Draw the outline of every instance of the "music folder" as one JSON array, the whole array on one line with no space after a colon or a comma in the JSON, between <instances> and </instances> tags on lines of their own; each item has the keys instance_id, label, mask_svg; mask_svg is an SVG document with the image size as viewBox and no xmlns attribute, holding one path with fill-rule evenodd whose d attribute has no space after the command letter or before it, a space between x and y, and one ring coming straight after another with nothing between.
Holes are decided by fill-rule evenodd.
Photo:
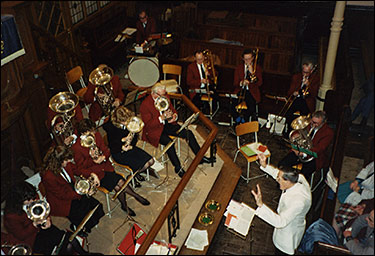
<instances>
[{"instance_id":1,"label":"music folder","mask_svg":"<svg viewBox=\"0 0 375 256\"><path fill-rule=\"evenodd\" d=\"M130 91L126 96L124 106L126 106L132 103L146 95L147 91L146 90L142 91L139 91L137 88L136 90Z\"/></svg>"}]
</instances>

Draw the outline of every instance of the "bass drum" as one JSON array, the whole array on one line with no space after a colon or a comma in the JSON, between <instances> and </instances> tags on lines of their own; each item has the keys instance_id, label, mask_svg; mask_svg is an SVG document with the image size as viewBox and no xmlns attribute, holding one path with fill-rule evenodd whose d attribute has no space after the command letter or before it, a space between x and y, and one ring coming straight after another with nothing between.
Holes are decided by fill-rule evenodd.
<instances>
[{"instance_id":1,"label":"bass drum","mask_svg":"<svg viewBox=\"0 0 375 256\"><path fill-rule=\"evenodd\" d=\"M142 57L144 58L136 58L131 61L129 66L128 69L128 76L131 82L135 85L141 87L150 87L157 83L159 81L160 75L158 62L159 62L157 58L153 57L154 58L148 58Z\"/></svg>"}]
</instances>

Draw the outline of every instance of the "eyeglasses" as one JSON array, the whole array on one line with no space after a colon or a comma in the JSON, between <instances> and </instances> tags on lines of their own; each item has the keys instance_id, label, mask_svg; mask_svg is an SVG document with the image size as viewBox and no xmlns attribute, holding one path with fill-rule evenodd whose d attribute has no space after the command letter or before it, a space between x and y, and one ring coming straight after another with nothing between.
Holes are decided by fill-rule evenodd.
<instances>
[{"instance_id":1,"label":"eyeglasses","mask_svg":"<svg viewBox=\"0 0 375 256\"><path fill-rule=\"evenodd\" d=\"M139 17L140 20L143 20L147 18L147 16L143 16L145 17Z\"/></svg>"}]
</instances>

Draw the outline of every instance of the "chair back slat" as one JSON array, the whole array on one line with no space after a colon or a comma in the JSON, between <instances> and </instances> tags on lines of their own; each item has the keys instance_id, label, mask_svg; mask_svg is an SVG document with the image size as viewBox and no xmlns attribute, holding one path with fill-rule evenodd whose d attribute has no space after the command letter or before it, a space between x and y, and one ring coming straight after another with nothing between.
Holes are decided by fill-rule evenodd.
<instances>
[{"instance_id":1,"label":"chair back slat","mask_svg":"<svg viewBox=\"0 0 375 256\"><path fill-rule=\"evenodd\" d=\"M83 72L81 66L76 66L76 67L67 72L66 75L67 81L71 84L75 83L77 81L83 76Z\"/></svg>"},{"instance_id":2,"label":"chair back slat","mask_svg":"<svg viewBox=\"0 0 375 256\"><path fill-rule=\"evenodd\" d=\"M162 69L163 67L163 73L166 74L181 75L182 71L182 67L178 65L170 64L163 64Z\"/></svg>"},{"instance_id":3,"label":"chair back slat","mask_svg":"<svg viewBox=\"0 0 375 256\"><path fill-rule=\"evenodd\" d=\"M248 122L241 124L237 126L236 127L236 134L237 136L241 136L245 134L256 132L260 131L259 130L259 125L258 121L251 121L253 122Z\"/></svg>"}]
</instances>

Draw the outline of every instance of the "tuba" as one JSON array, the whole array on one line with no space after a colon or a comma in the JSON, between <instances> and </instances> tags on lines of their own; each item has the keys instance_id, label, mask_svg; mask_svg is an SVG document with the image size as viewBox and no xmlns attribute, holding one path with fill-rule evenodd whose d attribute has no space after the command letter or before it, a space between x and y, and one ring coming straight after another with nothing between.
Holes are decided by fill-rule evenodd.
<instances>
[{"instance_id":1,"label":"tuba","mask_svg":"<svg viewBox=\"0 0 375 256\"><path fill-rule=\"evenodd\" d=\"M73 117L75 116L75 112L74 108L78 105L79 99L77 95L73 93L69 92L60 92L52 97L49 102L49 108L53 111L57 113L51 121L51 129L55 139L58 145L64 145L64 141L67 137L71 136L74 132ZM54 125L59 117L61 117L63 121L63 124L58 131Z\"/></svg>"},{"instance_id":2,"label":"tuba","mask_svg":"<svg viewBox=\"0 0 375 256\"><path fill-rule=\"evenodd\" d=\"M100 185L99 180L96 174L92 173L88 179L87 177L87 179L82 176L76 179L74 186L76 192L81 195L90 195L90 196L96 193L97 191L97 187Z\"/></svg>"},{"instance_id":3,"label":"tuba","mask_svg":"<svg viewBox=\"0 0 375 256\"><path fill-rule=\"evenodd\" d=\"M289 139L291 143L295 145L299 148L301 148L309 150L313 147L312 139L310 137L311 133L314 129L314 127L312 127L308 132L307 130L310 123L310 115L306 115L308 116L301 116L297 118L292 121L291 126L293 129L289 134ZM309 161L312 160L313 156L307 155L306 157L300 156L298 156L300 160L300 162L304 163Z\"/></svg>"},{"instance_id":4,"label":"tuba","mask_svg":"<svg viewBox=\"0 0 375 256\"><path fill-rule=\"evenodd\" d=\"M90 133L89 134L83 135L80 136L81 140L81 143L80 143L82 147L86 147L87 148L92 149L95 151L94 155L89 154L92 158L94 160L99 159L97 158L103 154L103 153L100 149L96 144L95 137L96 136ZM103 160L106 161L106 160L107 159Z\"/></svg>"},{"instance_id":5,"label":"tuba","mask_svg":"<svg viewBox=\"0 0 375 256\"><path fill-rule=\"evenodd\" d=\"M112 85L111 80L114 74L113 69L104 64L100 64L97 68L92 71L89 76L89 80L92 84L96 86L94 93L96 99L101 107L103 111L106 116L110 115L114 108L113 104L115 100L113 93L113 89ZM102 88L105 95L106 96L100 97L98 95L98 88Z\"/></svg>"},{"instance_id":6,"label":"tuba","mask_svg":"<svg viewBox=\"0 0 375 256\"><path fill-rule=\"evenodd\" d=\"M50 206L48 202L47 202L45 198L39 200L31 202L30 204L26 206L26 209L27 217L33 221L34 222L38 221L42 221L42 225L41 223L40 225L44 226L50 213Z\"/></svg>"},{"instance_id":7,"label":"tuba","mask_svg":"<svg viewBox=\"0 0 375 256\"><path fill-rule=\"evenodd\" d=\"M144 123L141 118L140 118L136 116L132 116L128 121L126 127L129 132L129 133L126 137L122 138L122 142L126 142L125 143L122 147L123 149L129 147L133 139L135 134L141 132L144 126Z\"/></svg>"}]
</instances>

